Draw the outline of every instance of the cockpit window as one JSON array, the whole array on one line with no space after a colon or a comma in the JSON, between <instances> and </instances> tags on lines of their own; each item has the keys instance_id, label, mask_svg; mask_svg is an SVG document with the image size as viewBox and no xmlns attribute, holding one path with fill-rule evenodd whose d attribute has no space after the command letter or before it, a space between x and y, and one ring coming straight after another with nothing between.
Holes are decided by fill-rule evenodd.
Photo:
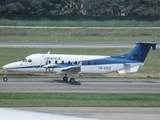
<instances>
[{"instance_id":1,"label":"cockpit window","mask_svg":"<svg viewBox=\"0 0 160 120\"><path fill-rule=\"evenodd\" d=\"M27 62L27 59L25 57L23 60L22 58L22 62Z\"/></svg>"},{"instance_id":2,"label":"cockpit window","mask_svg":"<svg viewBox=\"0 0 160 120\"><path fill-rule=\"evenodd\" d=\"M28 59L29 64L31 62L33 61L30 59Z\"/></svg>"},{"instance_id":3,"label":"cockpit window","mask_svg":"<svg viewBox=\"0 0 160 120\"><path fill-rule=\"evenodd\" d=\"M27 60L25 57L23 60L22 58L22 62L26 62L31 63L33 61L30 59Z\"/></svg>"}]
</instances>

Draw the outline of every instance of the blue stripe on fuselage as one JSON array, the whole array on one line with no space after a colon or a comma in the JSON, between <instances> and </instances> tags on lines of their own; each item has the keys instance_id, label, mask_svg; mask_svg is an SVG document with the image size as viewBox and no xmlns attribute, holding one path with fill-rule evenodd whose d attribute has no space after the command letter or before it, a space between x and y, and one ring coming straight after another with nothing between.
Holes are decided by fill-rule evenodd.
<instances>
[{"instance_id":1,"label":"blue stripe on fuselage","mask_svg":"<svg viewBox=\"0 0 160 120\"><path fill-rule=\"evenodd\" d=\"M28 66L18 67L8 68L11 69L22 69L25 68L23 69L32 68L41 68L45 65L37 65L35 66Z\"/></svg>"},{"instance_id":2,"label":"blue stripe on fuselage","mask_svg":"<svg viewBox=\"0 0 160 120\"><path fill-rule=\"evenodd\" d=\"M119 57L109 57L111 58L106 57L108 58L99 59L85 60L84 61L83 60L79 61L76 62L80 63L82 61L84 62L83 63L82 66L96 65L111 64L119 64L134 63L140 63L140 62L133 60L129 60ZM58 63L60 64L55 65L54 68L60 68L72 66L77 66L72 64L72 61L69 65L68 62L63 63L65 64Z\"/></svg>"},{"instance_id":3,"label":"blue stripe on fuselage","mask_svg":"<svg viewBox=\"0 0 160 120\"><path fill-rule=\"evenodd\" d=\"M82 61L83 61L82 67L83 66L96 65L111 64L118 64L133 63L140 63L137 61L133 60L129 60L119 57L108 57L110 58L106 57L108 58L98 59L86 60L77 61L77 65ZM62 68L72 66L76 66L74 63L75 61L71 62L70 61L70 65L68 62L64 62L64 64L60 63L59 63L53 66L55 67L52 68ZM43 68L44 65L37 65L35 66L26 66L20 67L8 68L11 69L20 69L35 68Z\"/></svg>"}]
</instances>

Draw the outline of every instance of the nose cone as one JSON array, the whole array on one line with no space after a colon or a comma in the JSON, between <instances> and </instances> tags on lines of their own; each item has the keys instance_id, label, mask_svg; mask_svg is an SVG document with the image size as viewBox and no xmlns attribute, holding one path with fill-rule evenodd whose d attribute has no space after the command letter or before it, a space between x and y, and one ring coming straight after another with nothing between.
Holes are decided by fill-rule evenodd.
<instances>
[{"instance_id":1,"label":"nose cone","mask_svg":"<svg viewBox=\"0 0 160 120\"><path fill-rule=\"evenodd\" d=\"M7 66L5 65L1 67L4 69L7 69Z\"/></svg>"},{"instance_id":2,"label":"nose cone","mask_svg":"<svg viewBox=\"0 0 160 120\"><path fill-rule=\"evenodd\" d=\"M9 68L8 64L1 67L4 69L5 70Z\"/></svg>"},{"instance_id":3,"label":"nose cone","mask_svg":"<svg viewBox=\"0 0 160 120\"><path fill-rule=\"evenodd\" d=\"M10 70L15 68L19 66L20 64L20 62L13 62L15 63L10 63L3 66L1 67L5 70Z\"/></svg>"}]
</instances>

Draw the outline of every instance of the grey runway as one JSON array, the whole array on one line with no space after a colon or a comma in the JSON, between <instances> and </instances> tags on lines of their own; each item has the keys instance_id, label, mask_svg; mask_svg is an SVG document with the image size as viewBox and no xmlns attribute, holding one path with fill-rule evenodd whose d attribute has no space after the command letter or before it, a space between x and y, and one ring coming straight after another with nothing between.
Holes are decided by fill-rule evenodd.
<instances>
[{"instance_id":1,"label":"grey runway","mask_svg":"<svg viewBox=\"0 0 160 120\"><path fill-rule=\"evenodd\" d=\"M1 40L0 45L0 47L18 48L131 48L135 47L135 43L133 42L2 42ZM158 44L157 43L157 48L160 48L160 45Z\"/></svg>"},{"instance_id":2,"label":"grey runway","mask_svg":"<svg viewBox=\"0 0 160 120\"><path fill-rule=\"evenodd\" d=\"M86 78L77 78L75 83L65 82L62 81L61 78L40 78L42 79L36 78L14 78L10 78L8 82L3 82L3 80L0 81L0 92L61 92L84 93L88 93L86 92L93 93L160 93L160 80L156 79L108 79L96 78L98 79Z\"/></svg>"},{"instance_id":3,"label":"grey runway","mask_svg":"<svg viewBox=\"0 0 160 120\"><path fill-rule=\"evenodd\" d=\"M1 40L0 45L0 47L6 48L4 47L13 48L131 48L135 47L135 43L133 42L2 42ZM160 45L158 44L157 43L157 48L160 48Z\"/></svg>"},{"instance_id":4,"label":"grey runway","mask_svg":"<svg viewBox=\"0 0 160 120\"><path fill-rule=\"evenodd\" d=\"M135 44L133 43L125 43L117 42L113 43L109 42L0 42L0 47L18 48L116 48L120 47L122 48L128 46L126 47L131 48L135 46Z\"/></svg>"}]
</instances>

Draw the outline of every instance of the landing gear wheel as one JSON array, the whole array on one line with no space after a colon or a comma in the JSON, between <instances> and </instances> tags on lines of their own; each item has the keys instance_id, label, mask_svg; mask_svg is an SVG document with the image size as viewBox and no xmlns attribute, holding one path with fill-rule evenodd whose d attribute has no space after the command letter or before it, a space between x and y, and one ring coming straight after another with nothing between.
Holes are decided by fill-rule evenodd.
<instances>
[{"instance_id":1,"label":"landing gear wheel","mask_svg":"<svg viewBox=\"0 0 160 120\"><path fill-rule=\"evenodd\" d=\"M64 82L68 81L68 77L63 77L63 81L66 81Z\"/></svg>"},{"instance_id":2,"label":"landing gear wheel","mask_svg":"<svg viewBox=\"0 0 160 120\"><path fill-rule=\"evenodd\" d=\"M7 82L8 80L7 76L6 78L5 76L3 79L4 82Z\"/></svg>"},{"instance_id":3,"label":"landing gear wheel","mask_svg":"<svg viewBox=\"0 0 160 120\"><path fill-rule=\"evenodd\" d=\"M75 81L74 77L73 79L72 77L70 80L71 83L74 83Z\"/></svg>"}]
</instances>

